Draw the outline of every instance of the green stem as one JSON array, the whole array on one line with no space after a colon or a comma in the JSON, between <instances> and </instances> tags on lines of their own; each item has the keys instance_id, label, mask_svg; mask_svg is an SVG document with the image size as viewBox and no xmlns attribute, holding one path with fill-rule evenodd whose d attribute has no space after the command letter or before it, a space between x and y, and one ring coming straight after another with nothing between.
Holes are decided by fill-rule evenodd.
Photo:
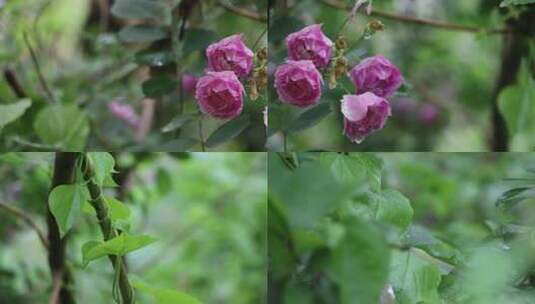
<instances>
[{"instance_id":1,"label":"green stem","mask_svg":"<svg viewBox=\"0 0 535 304\"><path fill-rule=\"evenodd\" d=\"M287 152L288 139L288 135L285 133L283 133L283 152Z\"/></svg>"},{"instance_id":2,"label":"green stem","mask_svg":"<svg viewBox=\"0 0 535 304\"><path fill-rule=\"evenodd\" d=\"M91 199L90 203L96 211L96 215L105 241L112 239L119 234L113 229L107 206L102 196L102 188L94 182L94 178L95 174L88 158L85 154L82 154L82 168L83 176L90 194ZM114 255L108 255L114 269L118 272L119 280L119 290L124 304L134 304L134 292L132 287L130 284L123 259Z\"/></svg>"},{"instance_id":3,"label":"green stem","mask_svg":"<svg viewBox=\"0 0 535 304\"><path fill-rule=\"evenodd\" d=\"M203 118L202 114L201 114L198 121L198 126L199 138L201 147L201 151L204 152L205 152L205 145L203 133L203 129L202 118Z\"/></svg>"},{"instance_id":4,"label":"green stem","mask_svg":"<svg viewBox=\"0 0 535 304\"><path fill-rule=\"evenodd\" d=\"M35 52L31 44L27 35L27 33L24 33L23 36L24 41L27 47L30 52L31 58L35 69L40 83L42 87L46 93L51 102L56 102L55 96L54 95L48 85L42 73L40 65Z\"/></svg>"}]
</instances>

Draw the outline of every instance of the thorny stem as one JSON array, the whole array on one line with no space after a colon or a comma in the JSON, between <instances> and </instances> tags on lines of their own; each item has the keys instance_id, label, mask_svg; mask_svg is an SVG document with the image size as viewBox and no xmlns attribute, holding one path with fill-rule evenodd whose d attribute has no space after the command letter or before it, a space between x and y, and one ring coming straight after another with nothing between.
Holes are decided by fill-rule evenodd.
<instances>
[{"instance_id":1,"label":"thorny stem","mask_svg":"<svg viewBox=\"0 0 535 304\"><path fill-rule=\"evenodd\" d=\"M90 202L96 212L97 218L105 241L112 239L118 235L117 231L113 229L107 206L102 196L102 189L94 181L94 171L88 157L83 153L81 158L82 164L82 168L83 176L90 194L91 199ZM108 256L113 267L118 273L119 290L124 304L134 304L134 292L132 287L130 284L123 259L115 255L110 255Z\"/></svg>"}]
</instances>

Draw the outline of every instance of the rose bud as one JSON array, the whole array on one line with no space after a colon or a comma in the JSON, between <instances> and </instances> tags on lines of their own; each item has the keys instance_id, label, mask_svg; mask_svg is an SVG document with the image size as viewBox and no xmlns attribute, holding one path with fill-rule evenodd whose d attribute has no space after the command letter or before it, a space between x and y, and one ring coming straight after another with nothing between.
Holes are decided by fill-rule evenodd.
<instances>
[{"instance_id":1,"label":"rose bud","mask_svg":"<svg viewBox=\"0 0 535 304\"><path fill-rule=\"evenodd\" d=\"M289 60L284 64L279 66L275 72L275 87L278 93L279 99L282 101L298 107L307 107L315 104L319 102L321 95L321 88L323 81L321 75L314 65L312 61L308 60L295 61Z\"/></svg>"},{"instance_id":2,"label":"rose bud","mask_svg":"<svg viewBox=\"0 0 535 304\"><path fill-rule=\"evenodd\" d=\"M190 94L194 94L197 83L199 79L197 76L190 74L183 74L182 79L182 89L186 92Z\"/></svg>"},{"instance_id":3,"label":"rose bud","mask_svg":"<svg viewBox=\"0 0 535 304\"><path fill-rule=\"evenodd\" d=\"M244 87L233 72L227 71L221 72L207 72L207 75L200 78L197 84L195 96L202 112L215 118L224 119L231 119L237 117L241 113L243 106L243 96L245 92Z\"/></svg>"},{"instance_id":4,"label":"rose bud","mask_svg":"<svg viewBox=\"0 0 535 304\"><path fill-rule=\"evenodd\" d=\"M357 95L366 92L372 92L376 95L382 97L387 98L393 95L403 82L403 78L398 68L395 66L387 59L383 56L380 55L364 59L361 63L353 68L350 72L350 76L356 88Z\"/></svg>"},{"instance_id":5,"label":"rose bud","mask_svg":"<svg viewBox=\"0 0 535 304\"><path fill-rule=\"evenodd\" d=\"M344 95L342 101L341 110L344 117L344 133L352 142L360 143L371 133L384 127L387 119L391 114L391 110L389 102L385 99L370 92L359 95Z\"/></svg>"},{"instance_id":6,"label":"rose bud","mask_svg":"<svg viewBox=\"0 0 535 304\"><path fill-rule=\"evenodd\" d=\"M208 69L212 71L233 71L239 77L247 76L250 72L253 66L253 61L254 53L246 46L242 40L242 34L237 34L225 38L208 46L206 53L208 61Z\"/></svg>"},{"instance_id":7,"label":"rose bud","mask_svg":"<svg viewBox=\"0 0 535 304\"><path fill-rule=\"evenodd\" d=\"M108 108L111 114L115 117L127 123L131 127L135 129L139 127L140 123L140 119L139 117L131 105L123 103L119 101L113 101L108 104Z\"/></svg>"},{"instance_id":8,"label":"rose bud","mask_svg":"<svg viewBox=\"0 0 535 304\"><path fill-rule=\"evenodd\" d=\"M286 39L289 58L293 60L312 60L314 64L317 68L323 68L328 66L331 55L333 43L328 37L323 34L320 24L315 24L304 28L297 32L290 34Z\"/></svg>"}]
</instances>

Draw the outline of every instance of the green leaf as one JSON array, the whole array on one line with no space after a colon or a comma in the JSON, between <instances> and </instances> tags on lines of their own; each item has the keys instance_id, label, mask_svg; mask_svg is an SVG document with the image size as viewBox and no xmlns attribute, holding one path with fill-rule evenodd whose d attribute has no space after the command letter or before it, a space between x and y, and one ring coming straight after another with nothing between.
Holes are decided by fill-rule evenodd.
<instances>
[{"instance_id":1,"label":"green leaf","mask_svg":"<svg viewBox=\"0 0 535 304\"><path fill-rule=\"evenodd\" d=\"M142 84L142 89L145 96L150 97L160 97L172 93L177 87L178 83L176 79L167 74L159 74L146 81Z\"/></svg>"},{"instance_id":2,"label":"green leaf","mask_svg":"<svg viewBox=\"0 0 535 304\"><path fill-rule=\"evenodd\" d=\"M247 128L250 124L250 116L246 114L241 116L226 123L222 125L211 134L206 141L206 147L213 147L223 143L237 136Z\"/></svg>"},{"instance_id":3,"label":"green leaf","mask_svg":"<svg viewBox=\"0 0 535 304\"><path fill-rule=\"evenodd\" d=\"M302 282L296 282L296 280L292 280L292 281L288 283L287 287L285 289L284 299L283 303L292 303L299 304L310 303L314 303L314 299L312 295L309 290L308 286Z\"/></svg>"},{"instance_id":4,"label":"green leaf","mask_svg":"<svg viewBox=\"0 0 535 304\"><path fill-rule=\"evenodd\" d=\"M71 184L69 185L60 185L54 188L50 193L48 202L50 210L56 220L62 237L66 234L77 220L82 210L83 205L90 197L86 186L82 184Z\"/></svg>"},{"instance_id":5,"label":"green leaf","mask_svg":"<svg viewBox=\"0 0 535 304\"><path fill-rule=\"evenodd\" d=\"M158 190L160 193L160 195L164 195L172 191L173 189L173 180L171 174L166 170L162 168L158 168L157 170L156 177L156 182Z\"/></svg>"},{"instance_id":6,"label":"green leaf","mask_svg":"<svg viewBox=\"0 0 535 304\"><path fill-rule=\"evenodd\" d=\"M405 300L401 303L441 303L438 288L442 279L442 275L447 275L453 270L452 266L432 257L422 250L416 248L412 248L404 251L397 250L393 252L390 267L390 281L396 291L396 296Z\"/></svg>"},{"instance_id":7,"label":"green leaf","mask_svg":"<svg viewBox=\"0 0 535 304\"><path fill-rule=\"evenodd\" d=\"M154 297L157 304L202 304L199 300L185 293L178 291L170 289L155 287L149 285L145 283L138 279L133 279L133 286L140 291L148 294Z\"/></svg>"},{"instance_id":8,"label":"green leaf","mask_svg":"<svg viewBox=\"0 0 535 304\"><path fill-rule=\"evenodd\" d=\"M98 242L98 244L93 241L86 243L82 248L84 266L90 262L99 258L110 255L123 256L131 252L147 246L155 242L156 239L147 235L130 235L126 233L123 233L118 236L105 242Z\"/></svg>"},{"instance_id":9,"label":"green leaf","mask_svg":"<svg viewBox=\"0 0 535 304\"><path fill-rule=\"evenodd\" d=\"M289 224L294 228L303 228L305 229L314 227L320 219L341 205L345 200L349 198L353 190L354 185L338 182L333 176L330 170L318 162L310 163L305 163L295 170L290 172L270 169L275 165L270 162L268 172L268 186L270 198L280 202Z\"/></svg>"},{"instance_id":10,"label":"green leaf","mask_svg":"<svg viewBox=\"0 0 535 304\"><path fill-rule=\"evenodd\" d=\"M182 114L175 117L166 125L162 128L162 132L164 133L173 131L180 128L186 124L197 119L199 115L195 113L188 113L186 114Z\"/></svg>"},{"instance_id":11,"label":"green leaf","mask_svg":"<svg viewBox=\"0 0 535 304\"><path fill-rule=\"evenodd\" d=\"M144 50L136 54L135 57L136 63L146 65L157 67L161 67L169 64L174 61L174 57L172 52L168 51L162 51Z\"/></svg>"},{"instance_id":12,"label":"green leaf","mask_svg":"<svg viewBox=\"0 0 535 304\"><path fill-rule=\"evenodd\" d=\"M204 52L208 45L212 43L217 40L217 34L213 31L205 29L199 28L189 28L185 33L184 41L183 46L183 50L184 56L196 51Z\"/></svg>"},{"instance_id":13,"label":"green leaf","mask_svg":"<svg viewBox=\"0 0 535 304\"><path fill-rule=\"evenodd\" d=\"M398 227L403 230L406 230L412 222L413 210L409 200L397 190L390 189L384 190L379 193L371 194L372 202L374 205L375 215L377 220L389 223Z\"/></svg>"},{"instance_id":14,"label":"green leaf","mask_svg":"<svg viewBox=\"0 0 535 304\"><path fill-rule=\"evenodd\" d=\"M320 154L320 162L331 169L331 171L336 179L345 182L350 183L354 183L355 185L364 184L366 177L366 169L362 163L357 158L347 155L340 153L329 152L325 152Z\"/></svg>"},{"instance_id":15,"label":"green leaf","mask_svg":"<svg viewBox=\"0 0 535 304\"><path fill-rule=\"evenodd\" d=\"M111 8L111 12L115 17L127 19L144 19L149 18L158 20L164 18L166 15L166 10L168 9L164 3L158 1L148 0L116 0Z\"/></svg>"},{"instance_id":16,"label":"green leaf","mask_svg":"<svg viewBox=\"0 0 535 304\"><path fill-rule=\"evenodd\" d=\"M320 162L330 168L335 178L342 182L348 182L361 187L368 186L370 187L372 191L379 191L381 186L381 175L383 164L381 160L372 154L364 153L348 153L325 152L320 154Z\"/></svg>"},{"instance_id":17,"label":"green leaf","mask_svg":"<svg viewBox=\"0 0 535 304\"><path fill-rule=\"evenodd\" d=\"M500 3L500 7L503 7L513 5L523 5L528 4L535 3L535 0L505 0Z\"/></svg>"},{"instance_id":18,"label":"green leaf","mask_svg":"<svg viewBox=\"0 0 535 304\"><path fill-rule=\"evenodd\" d=\"M518 266L520 266L518 259L510 252L502 249L504 245L498 244L493 244L477 248L470 257L462 274L460 284L465 294L471 299L471 303L479 304L494 303L510 303L504 297L510 289L512 284L518 279Z\"/></svg>"},{"instance_id":19,"label":"green leaf","mask_svg":"<svg viewBox=\"0 0 535 304\"><path fill-rule=\"evenodd\" d=\"M512 136L513 150L525 150L535 145L533 138L533 134L535 131L535 80L531 75L527 61L523 60L518 77L519 80L517 84L505 88L500 94L498 98L498 104L500 111L504 117L507 125L508 132ZM520 148L513 148L519 145L515 143L520 143Z\"/></svg>"},{"instance_id":20,"label":"green leaf","mask_svg":"<svg viewBox=\"0 0 535 304\"><path fill-rule=\"evenodd\" d=\"M518 188L510 189L501 195L498 199L496 203L497 207L500 207L509 210L511 209L519 203L528 198L535 196L529 192L535 188L529 187L520 187Z\"/></svg>"},{"instance_id":21,"label":"green leaf","mask_svg":"<svg viewBox=\"0 0 535 304\"><path fill-rule=\"evenodd\" d=\"M284 131L289 124L293 121L294 117L289 107L286 107L280 104L274 104L270 105L269 109L268 124L268 132L267 136L269 137L276 133L280 131Z\"/></svg>"},{"instance_id":22,"label":"green leaf","mask_svg":"<svg viewBox=\"0 0 535 304\"><path fill-rule=\"evenodd\" d=\"M113 197L109 196L104 196L104 200L106 203L108 208L109 216L112 221L127 220L130 216L131 212L127 205L118 200Z\"/></svg>"},{"instance_id":23,"label":"green leaf","mask_svg":"<svg viewBox=\"0 0 535 304\"><path fill-rule=\"evenodd\" d=\"M156 147L156 151L165 152L187 151L195 145L199 143L199 140L192 138L177 138L179 139L172 140L166 143L160 145Z\"/></svg>"},{"instance_id":24,"label":"green leaf","mask_svg":"<svg viewBox=\"0 0 535 304\"><path fill-rule=\"evenodd\" d=\"M34 122L34 129L37 134L44 143L50 145L57 145L67 150L83 150L90 129L88 115L73 104L65 105L56 103L46 107L39 112Z\"/></svg>"},{"instance_id":25,"label":"green leaf","mask_svg":"<svg viewBox=\"0 0 535 304\"><path fill-rule=\"evenodd\" d=\"M110 153L106 152L88 152L87 155L91 162L94 172L95 177L95 181L98 185L103 186L106 177L111 177L115 165L115 161L113 157Z\"/></svg>"},{"instance_id":26,"label":"green leaf","mask_svg":"<svg viewBox=\"0 0 535 304\"><path fill-rule=\"evenodd\" d=\"M320 121L331 113L330 103L325 102L318 105L304 112L298 116L296 120L292 121L286 130L288 134L299 132L314 126L320 122Z\"/></svg>"},{"instance_id":27,"label":"green leaf","mask_svg":"<svg viewBox=\"0 0 535 304\"><path fill-rule=\"evenodd\" d=\"M281 17L277 18L272 22L268 32L273 34L268 35L269 42L275 45L282 41L291 33L301 29L306 25L299 18L285 14L282 14Z\"/></svg>"},{"instance_id":28,"label":"green leaf","mask_svg":"<svg viewBox=\"0 0 535 304\"><path fill-rule=\"evenodd\" d=\"M168 34L163 28L155 26L149 25L133 25L122 28L118 35L119 39L123 42L128 43L148 43L164 39L166 38Z\"/></svg>"},{"instance_id":29,"label":"green leaf","mask_svg":"<svg viewBox=\"0 0 535 304\"><path fill-rule=\"evenodd\" d=\"M13 103L4 105L0 105L0 130L6 125L16 120L24 114L27 109L31 106L31 101L28 99L23 99Z\"/></svg>"},{"instance_id":30,"label":"green leaf","mask_svg":"<svg viewBox=\"0 0 535 304\"><path fill-rule=\"evenodd\" d=\"M380 295L388 277L388 269L390 253L382 233L372 225L362 222L354 217L346 220L343 224L347 227L346 232L344 237L333 250L332 254L328 262L330 267L329 271L335 281L339 284L340 290L340 304L365 303L379 303Z\"/></svg>"}]
</instances>

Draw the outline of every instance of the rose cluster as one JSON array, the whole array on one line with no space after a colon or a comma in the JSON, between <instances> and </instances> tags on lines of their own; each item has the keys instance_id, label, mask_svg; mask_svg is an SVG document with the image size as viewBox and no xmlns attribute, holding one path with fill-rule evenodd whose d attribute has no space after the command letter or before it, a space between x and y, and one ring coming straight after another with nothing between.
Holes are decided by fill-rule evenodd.
<instances>
[{"instance_id":1,"label":"rose cluster","mask_svg":"<svg viewBox=\"0 0 535 304\"><path fill-rule=\"evenodd\" d=\"M208 46L206 50L206 54L208 62L208 68L206 74L198 79L195 89L195 97L202 112L215 118L222 119L231 119L239 116L243 108L245 89L239 79L247 77L250 73L253 67L253 60L254 54L243 42L241 34L236 34L225 38Z\"/></svg>"},{"instance_id":2,"label":"rose cluster","mask_svg":"<svg viewBox=\"0 0 535 304\"><path fill-rule=\"evenodd\" d=\"M382 56L378 55L364 60L350 71L350 77L355 87L356 95L345 95L342 101L342 112L344 116L344 134L351 140L358 143L362 142L370 133L383 128L388 118L391 114L391 108L388 100L403 83L403 79L398 68L392 64L389 60Z\"/></svg>"},{"instance_id":3,"label":"rose cluster","mask_svg":"<svg viewBox=\"0 0 535 304\"><path fill-rule=\"evenodd\" d=\"M338 66L347 62L343 56L332 57L333 49L333 42L323 33L319 24L315 24L289 35L286 39L289 59L275 70L275 86L280 100L284 103L303 108L318 104L321 96L323 81L321 71L330 67L338 73L341 69L346 73L345 67L341 68ZM343 95L341 108L344 119L344 134L352 141L359 143L371 133L384 127L386 121L391 114L391 109L387 98L391 97L403 82L400 70L384 57L379 55L364 60L350 71L349 75L355 87L355 95ZM345 44L337 40L335 49L345 48Z\"/></svg>"}]
</instances>

